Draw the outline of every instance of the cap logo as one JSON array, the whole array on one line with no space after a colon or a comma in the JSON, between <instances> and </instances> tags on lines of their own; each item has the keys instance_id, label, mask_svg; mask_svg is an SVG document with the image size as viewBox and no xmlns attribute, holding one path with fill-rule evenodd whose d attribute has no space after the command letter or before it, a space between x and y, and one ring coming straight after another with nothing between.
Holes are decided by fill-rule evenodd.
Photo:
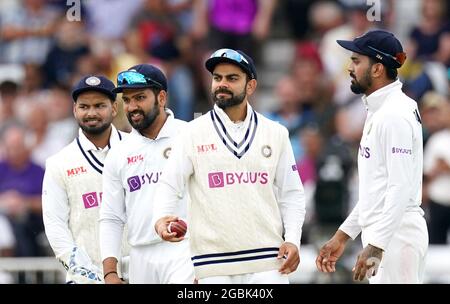
<instances>
[{"instance_id":1,"label":"cap logo","mask_svg":"<svg viewBox=\"0 0 450 304\"><path fill-rule=\"evenodd\" d=\"M97 77L94 76L87 78L85 82L88 85L92 86L96 86L100 84L101 82L101 80Z\"/></svg>"}]
</instances>

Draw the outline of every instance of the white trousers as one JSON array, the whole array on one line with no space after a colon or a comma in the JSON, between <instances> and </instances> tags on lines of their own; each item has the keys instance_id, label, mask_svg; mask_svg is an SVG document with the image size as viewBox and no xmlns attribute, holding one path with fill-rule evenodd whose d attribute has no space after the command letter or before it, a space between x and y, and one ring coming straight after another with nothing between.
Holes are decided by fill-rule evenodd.
<instances>
[{"instance_id":1,"label":"white trousers","mask_svg":"<svg viewBox=\"0 0 450 304\"><path fill-rule=\"evenodd\" d=\"M221 276L216 276L199 279L199 284L289 284L288 275L282 274L278 272L278 269L269 271L253 273L237 275Z\"/></svg>"},{"instance_id":2,"label":"white trousers","mask_svg":"<svg viewBox=\"0 0 450 304\"><path fill-rule=\"evenodd\" d=\"M425 263L428 246L428 233L425 220L422 215L416 212L406 212L398 229L394 234L383 255L378 273L368 281L372 284L419 284L423 282ZM362 235L362 240L364 248L367 244L365 241L363 230Z\"/></svg>"},{"instance_id":3,"label":"white trousers","mask_svg":"<svg viewBox=\"0 0 450 304\"><path fill-rule=\"evenodd\" d=\"M194 271L191 259L188 239L180 242L162 242L145 246L138 246L130 248L130 254L129 277L130 284L193 284L194 280Z\"/></svg>"}]
</instances>

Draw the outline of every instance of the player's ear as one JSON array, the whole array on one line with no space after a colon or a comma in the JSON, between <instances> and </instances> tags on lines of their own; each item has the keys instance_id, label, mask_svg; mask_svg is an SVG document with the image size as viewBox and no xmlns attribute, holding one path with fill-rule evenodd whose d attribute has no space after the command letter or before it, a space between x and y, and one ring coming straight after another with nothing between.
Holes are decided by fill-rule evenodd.
<instances>
[{"instance_id":1,"label":"player's ear","mask_svg":"<svg viewBox=\"0 0 450 304\"><path fill-rule=\"evenodd\" d=\"M380 63L377 63L373 64L371 68L372 68L372 77L376 78L381 77L386 69L384 65Z\"/></svg>"},{"instance_id":2,"label":"player's ear","mask_svg":"<svg viewBox=\"0 0 450 304\"><path fill-rule=\"evenodd\" d=\"M165 90L161 90L158 94L157 96L158 100L158 102L159 106L165 108L166 103L167 99L167 92Z\"/></svg>"},{"instance_id":3,"label":"player's ear","mask_svg":"<svg viewBox=\"0 0 450 304\"><path fill-rule=\"evenodd\" d=\"M112 101L112 117L115 118L117 116L118 112L118 104L117 99L116 101Z\"/></svg>"},{"instance_id":4,"label":"player's ear","mask_svg":"<svg viewBox=\"0 0 450 304\"><path fill-rule=\"evenodd\" d=\"M257 85L257 81L254 79L252 79L248 81L247 84L246 88L246 92L248 96L252 95L256 89Z\"/></svg>"}]
</instances>

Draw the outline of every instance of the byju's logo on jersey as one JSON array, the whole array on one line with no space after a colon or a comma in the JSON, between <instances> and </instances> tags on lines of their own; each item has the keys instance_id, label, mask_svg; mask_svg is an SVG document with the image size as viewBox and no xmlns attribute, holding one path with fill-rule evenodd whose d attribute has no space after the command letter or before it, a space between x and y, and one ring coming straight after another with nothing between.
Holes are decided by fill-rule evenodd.
<instances>
[{"instance_id":1,"label":"byju's logo on jersey","mask_svg":"<svg viewBox=\"0 0 450 304\"><path fill-rule=\"evenodd\" d=\"M393 147L392 149L392 153L395 154L407 154L412 155L412 149L408 149L402 148Z\"/></svg>"},{"instance_id":2,"label":"byju's logo on jersey","mask_svg":"<svg viewBox=\"0 0 450 304\"><path fill-rule=\"evenodd\" d=\"M127 179L127 182L129 187L129 191L132 192L139 190L143 185L147 184L149 185L158 183L159 179L160 175L161 177L162 172L150 172L152 173L147 173L140 176L133 176Z\"/></svg>"},{"instance_id":3,"label":"byju's logo on jersey","mask_svg":"<svg viewBox=\"0 0 450 304\"><path fill-rule=\"evenodd\" d=\"M101 201L102 197L102 193L92 192L88 193L86 193L82 195L82 199L84 204L84 206L86 209L96 207L98 207Z\"/></svg>"},{"instance_id":4,"label":"byju's logo on jersey","mask_svg":"<svg viewBox=\"0 0 450 304\"><path fill-rule=\"evenodd\" d=\"M209 173L208 175L209 187L212 188L219 188L224 187L224 176L223 172L215 172L213 173Z\"/></svg>"},{"instance_id":5,"label":"byju's logo on jersey","mask_svg":"<svg viewBox=\"0 0 450 304\"><path fill-rule=\"evenodd\" d=\"M210 188L222 188L226 186L237 184L256 184L258 183L263 185L267 184L268 180L268 172L230 172L226 173L222 172L213 172L208 174L208 182Z\"/></svg>"},{"instance_id":6,"label":"byju's logo on jersey","mask_svg":"<svg viewBox=\"0 0 450 304\"><path fill-rule=\"evenodd\" d=\"M133 176L129 178L128 178L127 182L129 187L129 191L132 192L136 191L140 189L142 185L139 176Z\"/></svg>"}]
</instances>

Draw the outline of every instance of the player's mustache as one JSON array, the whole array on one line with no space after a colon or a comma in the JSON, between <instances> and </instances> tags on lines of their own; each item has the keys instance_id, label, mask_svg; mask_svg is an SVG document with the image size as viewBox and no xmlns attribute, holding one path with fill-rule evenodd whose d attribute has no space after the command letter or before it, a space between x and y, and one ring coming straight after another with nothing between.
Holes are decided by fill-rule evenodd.
<instances>
[{"instance_id":1,"label":"player's mustache","mask_svg":"<svg viewBox=\"0 0 450 304\"><path fill-rule=\"evenodd\" d=\"M141 110L134 110L136 111L129 112L128 115L130 116L136 114L140 114L144 116L144 112Z\"/></svg>"},{"instance_id":2,"label":"player's mustache","mask_svg":"<svg viewBox=\"0 0 450 304\"><path fill-rule=\"evenodd\" d=\"M214 94L216 95L221 93L225 93L228 94L233 95L233 92L230 91L224 88L220 88L216 90Z\"/></svg>"}]
</instances>

